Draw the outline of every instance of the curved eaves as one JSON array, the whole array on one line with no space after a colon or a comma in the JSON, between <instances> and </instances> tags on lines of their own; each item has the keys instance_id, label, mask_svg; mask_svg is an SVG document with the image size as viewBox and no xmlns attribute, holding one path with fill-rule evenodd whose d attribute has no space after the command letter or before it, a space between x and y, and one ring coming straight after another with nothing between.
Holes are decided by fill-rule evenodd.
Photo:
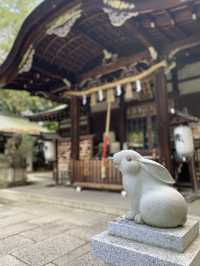
<instances>
[{"instance_id":1,"label":"curved eaves","mask_svg":"<svg viewBox=\"0 0 200 266\"><path fill-rule=\"evenodd\" d=\"M62 9L67 7L71 4L76 4L77 1L69 0L47 0L42 3L26 18L24 22L11 49L11 50L3 64L0 67L0 84L5 84L15 76L18 67L23 56L26 52L29 47L35 38L36 39L43 33L45 29L45 25L55 17L57 16Z\"/></svg>"}]
</instances>

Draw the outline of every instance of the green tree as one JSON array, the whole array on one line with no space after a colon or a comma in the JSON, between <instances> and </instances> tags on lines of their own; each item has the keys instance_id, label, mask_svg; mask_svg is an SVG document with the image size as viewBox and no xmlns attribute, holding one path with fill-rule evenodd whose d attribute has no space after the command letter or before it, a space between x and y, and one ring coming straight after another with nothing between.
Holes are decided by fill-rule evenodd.
<instances>
[{"instance_id":1,"label":"green tree","mask_svg":"<svg viewBox=\"0 0 200 266\"><path fill-rule=\"evenodd\" d=\"M1 89L0 92L0 111L2 112L9 113L20 114L23 112L30 111L34 113L45 110L53 108L56 104L43 98L29 96L31 95L27 92L19 91L5 90Z\"/></svg>"},{"instance_id":2,"label":"green tree","mask_svg":"<svg viewBox=\"0 0 200 266\"><path fill-rule=\"evenodd\" d=\"M27 16L42 0L3 0L2 2L1 0L0 17L0 30L1 34L0 39L0 58L1 62L4 60L10 50L16 36L24 20Z\"/></svg>"}]
</instances>

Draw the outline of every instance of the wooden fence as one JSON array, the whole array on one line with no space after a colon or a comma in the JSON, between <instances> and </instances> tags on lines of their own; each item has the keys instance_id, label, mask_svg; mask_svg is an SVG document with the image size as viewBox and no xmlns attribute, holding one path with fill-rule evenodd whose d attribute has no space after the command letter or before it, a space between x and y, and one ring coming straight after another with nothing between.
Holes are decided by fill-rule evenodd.
<instances>
[{"instance_id":1,"label":"wooden fence","mask_svg":"<svg viewBox=\"0 0 200 266\"><path fill-rule=\"evenodd\" d=\"M101 176L101 160L79 160L77 161L71 161L70 164L70 171L71 179L73 180L73 184L76 186L91 188L101 189L118 190L122 190L122 181L120 172L113 166L113 162L109 160L107 162L106 167L106 171L107 173L106 178L103 179Z\"/></svg>"}]
</instances>

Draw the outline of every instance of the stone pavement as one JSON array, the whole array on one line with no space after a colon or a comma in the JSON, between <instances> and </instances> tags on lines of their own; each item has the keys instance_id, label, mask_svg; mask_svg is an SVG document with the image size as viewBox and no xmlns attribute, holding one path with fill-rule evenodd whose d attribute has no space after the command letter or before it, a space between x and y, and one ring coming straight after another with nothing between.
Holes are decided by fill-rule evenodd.
<instances>
[{"instance_id":1,"label":"stone pavement","mask_svg":"<svg viewBox=\"0 0 200 266\"><path fill-rule=\"evenodd\" d=\"M35 266L44 265L52 266L85 265L104 265L89 255L89 243L91 236L104 230L108 221L114 218L111 215L78 209L74 209L63 206L53 205L46 203L41 203L18 201L1 201L0 212L0 266L20 266L31 265Z\"/></svg>"},{"instance_id":2,"label":"stone pavement","mask_svg":"<svg viewBox=\"0 0 200 266\"><path fill-rule=\"evenodd\" d=\"M46 175L36 175L32 179L37 182L30 186L6 189L0 190L0 266L22 266L29 265L38 266L42 265L55 266L100 266L104 264L90 256L89 251L89 246L90 238L94 235L105 230L108 222L126 210L127 200L122 199L119 193L91 191L84 191L78 194L73 188L59 187L52 187L48 185L53 182L50 177ZM190 213L194 215L200 215L200 200L190 204Z\"/></svg>"}]
</instances>

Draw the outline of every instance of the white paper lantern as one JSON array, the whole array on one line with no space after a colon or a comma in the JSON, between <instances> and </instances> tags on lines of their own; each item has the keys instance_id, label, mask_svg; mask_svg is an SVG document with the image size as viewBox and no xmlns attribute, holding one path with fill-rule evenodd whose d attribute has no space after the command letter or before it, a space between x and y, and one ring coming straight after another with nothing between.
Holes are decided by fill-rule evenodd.
<instances>
[{"instance_id":1,"label":"white paper lantern","mask_svg":"<svg viewBox=\"0 0 200 266\"><path fill-rule=\"evenodd\" d=\"M190 127L188 126L179 126L174 129L175 147L177 154L180 158L190 158L193 156L194 152L194 147L192 131Z\"/></svg>"},{"instance_id":2,"label":"white paper lantern","mask_svg":"<svg viewBox=\"0 0 200 266\"><path fill-rule=\"evenodd\" d=\"M45 141L44 144L44 150L45 160L49 162L54 161L55 159L55 143L51 141Z\"/></svg>"}]
</instances>

